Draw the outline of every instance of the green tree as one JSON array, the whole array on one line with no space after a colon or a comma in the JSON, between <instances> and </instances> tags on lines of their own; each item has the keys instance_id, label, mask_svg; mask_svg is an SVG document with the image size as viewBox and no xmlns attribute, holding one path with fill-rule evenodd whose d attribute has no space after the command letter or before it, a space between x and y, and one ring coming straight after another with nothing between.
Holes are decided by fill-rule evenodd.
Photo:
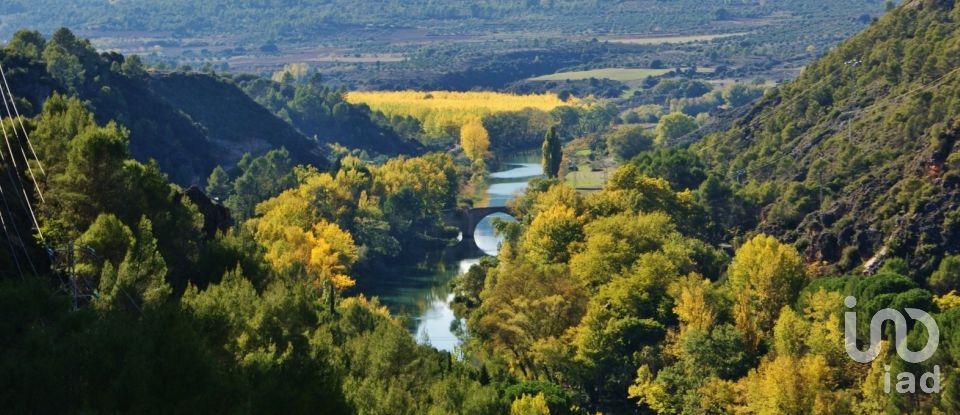
<instances>
[{"instance_id":1,"label":"green tree","mask_svg":"<svg viewBox=\"0 0 960 415\"><path fill-rule=\"evenodd\" d=\"M698 128L695 118L685 114L677 112L662 117L656 127L656 144L663 146L674 145L678 139L694 131Z\"/></svg>"},{"instance_id":2,"label":"green tree","mask_svg":"<svg viewBox=\"0 0 960 415\"><path fill-rule=\"evenodd\" d=\"M125 58L121 67L121 71L126 75L132 78L142 78L146 76L146 71L144 68L143 63L139 55L130 55Z\"/></svg>"},{"instance_id":3,"label":"green tree","mask_svg":"<svg viewBox=\"0 0 960 415\"><path fill-rule=\"evenodd\" d=\"M223 168L218 165L213 171L207 180L206 193L212 197L216 198L221 201L225 201L230 196L232 188L233 187L229 176Z\"/></svg>"},{"instance_id":4,"label":"green tree","mask_svg":"<svg viewBox=\"0 0 960 415\"><path fill-rule=\"evenodd\" d=\"M50 75L74 91L78 91L84 84L88 75L93 75L99 60L99 56L88 41L79 39L65 27L54 32L45 46L43 53L43 58L47 65L47 70Z\"/></svg>"},{"instance_id":5,"label":"green tree","mask_svg":"<svg viewBox=\"0 0 960 415\"><path fill-rule=\"evenodd\" d=\"M53 226L66 228L68 235L52 235L56 237L75 237L80 230L84 229L102 212L118 212L130 195L124 195L124 164L128 158L127 147L127 131L112 123L104 127L87 128L69 142L66 167L63 173L52 178L50 192L56 195L55 199L59 209L54 212Z\"/></svg>"},{"instance_id":6,"label":"green tree","mask_svg":"<svg viewBox=\"0 0 960 415\"><path fill-rule=\"evenodd\" d=\"M134 242L133 232L113 214L100 214L90 226L76 241L76 245L82 249L91 248L96 257L96 264L88 264L92 268L88 271L94 275L99 275L100 269L104 262L109 262L113 264L120 264L129 248ZM79 256L86 259L85 255Z\"/></svg>"},{"instance_id":7,"label":"green tree","mask_svg":"<svg viewBox=\"0 0 960 415\"><path fill-rule=\"evenodd\" d=\"M542 158L541 162L545 175L549 178L554 178L558 177L561 165L562 157L562 147L559 136L557 132L556 126L551 126L546 133L542 147Z\"/></svg>"},{"instance_id":8,"label":"green tree","mask_svg":"<svg viewBox=\"0 0 960 415\"><path fill-rule=\"evenodd\" d=\"M753 87L741 82L737 82L728 87L723 93L724 100L732 107L738 107L746 105L763 95L763 90L757 87Z\"/></svg>"},{"instance_id":9,"label":"green tree","mask_svg":"<svg viewBox=\"0 0 960 415\"><path fill-rule=\"evenodd\" d=\"M33 59L37 60L41 59L47 42L40 32L21 29L14 33L11 39L6 46L7 51L18 54Z\"/></svg>"},{"instance_id":10,"label":"green tree","mask_svg":"<svg viewBox=\"0 0 960 415\"><path fill-rule=\"evenodd\" d=\"M166 263L157 249L157 241L154 237L151 221L144 216L138 225L136 238L117 269L108 264L104 266L99 287L102 297L96 301L101 309L124 309L141 311L145 308L155 308L162 304L173 293L170 285L166 283L167 268Z\"/></svg>"},{"instance_id":11,"label":"green tree","mask_svg":"<svg viewBox=\"0 0 960 415\"><path fill-rule=\"evenodd\" d=\"M955 256L947 256L942 259L938 268L931 276L929 281L930 285L937 293L941 294L960 289L960 255Z\"/></svg>"},{"instance_id":12,"label":"green tree","mask_svg":"<svg viewBox=\"0 0 960 415\"><path fill-rule=\"evenodd\" d=\"M288 151L282 147L255 158L248 154L243 157L237 164L241 172L234 182L232 195L224 202L239 219L253 217L254 209L258 203L280 194L282 191L295 185L295 179L293 173L293 165Z\"/></svg>"},{"instance_id":13,"label":"green tree","mask_svg":"<svg viewBox=\"0 0 960 415\"><path fill-rule=\"evenodd\" d=\"M647 135L644 127L640 126L622 126L607 136L606 141L607 148L610 154L614 155L619 161L626 161L631 159L643 152L652 149L653 145L653 138Z\"/></svg>"}]
</instances>

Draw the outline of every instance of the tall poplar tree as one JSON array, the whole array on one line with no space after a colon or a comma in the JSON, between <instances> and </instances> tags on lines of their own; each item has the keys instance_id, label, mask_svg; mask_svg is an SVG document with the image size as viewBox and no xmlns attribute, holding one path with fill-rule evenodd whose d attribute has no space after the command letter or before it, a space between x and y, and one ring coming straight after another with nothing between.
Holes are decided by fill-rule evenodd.
<instances>
[{"instance_id":1,"label":"tall poplar tree","mask_svg":"<svg viewBox=\"0 0 960 415\"><path fill-rule=\"evenodd\" d=\"M562 149L560 140L555 126L551 126L546 133L542 148L542 165L545 175L550 178L554 178L558 177L562 158Z\"/></svg>"}]
</instances>

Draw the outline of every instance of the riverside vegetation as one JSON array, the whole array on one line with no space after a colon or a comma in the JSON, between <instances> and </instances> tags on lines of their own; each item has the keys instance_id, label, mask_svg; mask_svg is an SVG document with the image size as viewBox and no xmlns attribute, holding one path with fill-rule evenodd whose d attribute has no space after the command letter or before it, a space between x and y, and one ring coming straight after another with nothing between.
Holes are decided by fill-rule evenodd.
<instances>
[{"instance_id":1,"label":"riverside vegetation","mask_svg":"<svg viewBox=\"0 0 960 415\"><path fill-rule=\"evenodd\" d=\"M466 99L441 143L412 143L426 128L399 129L404 117L427 117L413 107L391 115L355 102L316 79L267 81L237 76L214 79L265 107L250 113L280 123L297 149L273 142L232 158L197 153L189 173L175 168L183 146L208 145L207 134L240 138L184 122L191 107L163 92L132 57L96 52L64 29L47 40L33 32L19 32L0 53L25 124L4 116L4 130L30 133L11 136L3 171L5 233L0 244L0 344L0 405L12 412L168 412L423 414L749 413L780 414L954 413L960 411L960 295L957 128L960 5L948 0L912 0L895 8L813 64L794 81L770 88L719 93L730 112L698 118L675 108L652 123L628 122L629 112L602 102L572 107L549 95L556 108L539 108L536 145L543 144L545 173L508 205L516 221L498 221L503 246L454 281L454 310L467 322L462 347L453 355L416 342L401 319L355 288L377 282L372 271L453 243L457 235L441 222L444 210L464 207L463 187L486 152L494 151L507 116L524 110L473 114ZM911 365L899 359L889 339L872 365L854 362L844 352L843 298L856 296L860 336L877 310L915 308L929 312L940 326L940 345L931 360ZM620 161L600 191L579 192L562 179L577 158ZM940 393L884 393L885 366L916 375L941 367ZM377 131L415 149L414 154L374 156L345 136L350 131ZM641 102L660 84L677 99L702 98L697 81L679 76L657 81L634 98ZM153 135L168 118L203 142L154 142ZM338 144L322 145L303 132L336 130ZM131 104L139 92L163 105L151 113ZM908 331L908 345L921 344L929 333L919 324ZM204 191L183 188L202 170ZM78 302L62 289L70 278L77 280ZM197 123L216 122L209 113Z\"/></svg>"}]
</instances>

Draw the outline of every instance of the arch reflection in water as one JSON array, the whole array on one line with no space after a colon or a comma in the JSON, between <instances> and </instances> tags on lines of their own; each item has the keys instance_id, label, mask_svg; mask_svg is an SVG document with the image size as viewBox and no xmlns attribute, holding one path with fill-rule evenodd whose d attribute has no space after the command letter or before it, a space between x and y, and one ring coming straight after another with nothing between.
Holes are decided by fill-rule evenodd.
<instances>
[{"instance_id":1,"label":"arch reflection in water","mask_svg":"<svg viewBox=\"0 0 960 415\"><path fill-rule=\"evenodd\" d=\"M493 223L495 219L515 222L516 220L510 215L502 213L495 213L485 217L478 223L474 232L474 240L478 248L488 255L492 256L496 256L504 237L496 234Z\"/></svg>"}]
</instances>

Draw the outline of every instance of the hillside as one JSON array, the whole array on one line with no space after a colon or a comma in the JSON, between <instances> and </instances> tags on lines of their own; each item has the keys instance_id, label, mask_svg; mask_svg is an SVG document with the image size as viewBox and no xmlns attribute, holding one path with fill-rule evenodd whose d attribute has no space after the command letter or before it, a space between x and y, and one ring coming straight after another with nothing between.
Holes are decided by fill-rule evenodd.
<instances>
[{"instance_id":1,"label":"hillside","mask_svg":"<svg viewBox=\"0 0 960 415\"><path fill-rule=\"evenodd\" d=\"M214 151L212 159L219 165L232 166L246 153L260 154L274 148L286 147L297 164L325 164L325 149L299 132L289 124L276 117L249 97L235 85L212 76L201 74L170 73L152 75L148 83L156 93L199 125L207 135L207 140Z\"/></svg>"},{"instance_id":2,"label":"hillside","mask_svg":"<svg viewBox=\"0 0 960 415\"><path fill-rule=\"evenodd\" d=\"M729 131L712 135L693 147L716 173L741 184L740 193L760 210L760 231L777 235L796 244L808 258L836 262L841 270L852 270L877 255L907 257L918 275L929 275L943 251L954 254L960 249L960 216L956 207L960 199L960 154L954 145L960 130L960 70L960 8L951 0L913 0L895 10L806 69L798 79L765 96L747 116L735 122Z\"/></svg>"},{"instance_id":3,"label":"hillside","mask_svg":"<svg viewBox=\"0 0 960 415\"><path fill-rule=\"evenodd\" d=\"M246 153L261 154L274 148L287 147L295 163L327 166L327 144L336 142L349 148L393 155L420 152L420 144L403 140L388 127L377 124L368 110L348 105L338 112L346 114L337 124L311 122L297 111L317 117L321 109L303 105L290 108L286 120L262 106L231 80L217 75L180 72L146 72L137 56L129 59L115 53L99 54L87 40L79 39L66 29L60 29L48 40L36 32L20 31L0 52L0 62L7 69L14 94L24 100L21 104L28 116L33 115L53 92L76 95L85 101L100 124L116 121L130 131L130 153L140 161L155 159L172 180L183 185L202 183L216 166L232 167ZM313 96L295 97L292 88L283 97L297 104L310 103ZM326 91L330 98L342 101L338 91Z\"/></svg>"}]
</instances>

